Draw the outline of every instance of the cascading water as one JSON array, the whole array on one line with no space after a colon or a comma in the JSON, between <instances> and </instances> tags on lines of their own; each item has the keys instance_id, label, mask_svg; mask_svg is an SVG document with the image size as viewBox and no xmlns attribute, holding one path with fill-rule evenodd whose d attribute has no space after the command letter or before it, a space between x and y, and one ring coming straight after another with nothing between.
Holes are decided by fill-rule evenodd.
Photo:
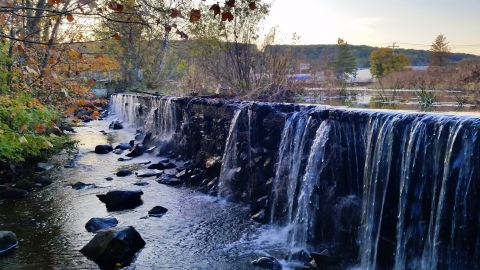
<instances>
[{"instance_id":1,"label":"cascading water","mask_svg":"<svg viewBox=\"0 0 480 270\"><path fill-rule=\"evenodd\" d=\"M222 163L219 177L218 178L218 195L226 198L231 195L233 191L231 186L231 182L235 175L235 173L238 173L240 169L238 163L237 152L237 139L239 124L239 117L244 110L245 106L236 110L231 121L222 161Z\"/></svg>"}]
</instances>

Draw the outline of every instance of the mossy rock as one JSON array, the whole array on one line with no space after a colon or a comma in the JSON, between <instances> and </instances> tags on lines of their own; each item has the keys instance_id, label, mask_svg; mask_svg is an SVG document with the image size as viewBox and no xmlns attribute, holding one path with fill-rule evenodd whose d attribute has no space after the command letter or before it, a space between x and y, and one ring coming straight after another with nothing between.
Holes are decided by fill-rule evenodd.
<instances>
[{"instance_id":1,"label":"mossy rock","mask_svg":"<svg viewBox=\"0 0 480 270\"><path fill-rule=\"evenodd\" d=\"M15 184L15 188L24 190L28 191L32 190L34 186L33 182L27 181L29 180L22 179Z\"/></svg>"}]
</instances>

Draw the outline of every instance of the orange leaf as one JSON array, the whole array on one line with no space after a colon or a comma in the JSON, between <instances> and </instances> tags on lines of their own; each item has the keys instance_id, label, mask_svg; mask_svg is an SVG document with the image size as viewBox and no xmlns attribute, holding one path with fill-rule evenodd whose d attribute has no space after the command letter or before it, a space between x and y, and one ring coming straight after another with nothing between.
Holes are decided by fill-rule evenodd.
<instances>
[{"instance_id":1,"label":"orange leaf","mask_svg":"<svg viewBox=\"0 0 480 270\"><path fill-rule=\"evenodd\" d=\"M180 35L180 37L187 40L188 39L188 35L184 33L184 32L177 29L176 33Z\"/></svg>"},{"instance_id":2,"label":"orange leaf","mask_svg":"<svg viewBox=\"0 0 480 270\"><path fill-rule=\"evenodd\" d=\"M44 133L46 129L46 126L43 124L41 124L37 123L34 128L34 130L38 133Z\"/></svg>"},{"instance_id":3,"label":"orange leaf","mask_svg":"<svg viewBox=\"0 0 480 270\"><path fill-rule=\"evenodd\" d=\"M74 116L72 120L74 123L77 123L79 120L77 116Z\"/></svg>"},{"instance_id":4,"label":"orange leaf","mask_svg":"<svg viewBox=\"0 0 480 270\"><path fill-rule=\"evenodd\" d=\"M23 54L25 53L25 49L23 44L18 44L17 49L18 53Z\"/></svg>"},{"instance_id":5,"label":"orange leaf","mask_svg":"<svg viewBox=\"0 0 480 270\"><path fill-rule=\"evenodd\" d=\"M50 64L55 64L56 61L55 60L53 57L49 57L48 62Z\"/></svg>"},{"instance_id":6,"label":"orange leaf","mask_svg":"<svg viewBox=\"0 0 480 270\"><path fill-rule=\"evenodd\" d=\"M177 24L175 22L174 24L173 22L172 27L177 28Z\"/></svg>"},{"instance_id":7,"label":"orange leaf","mask_svg":"<svg viewBox=\"0 0 480 270\"><path fill-rule=\"evenodd\" d=\"M68 53L69 56L73 58L78 57L78 52L77 52L74 50L69 50Z\"/></svg>"},{"instance_id":8,"label":"orange leaf","mask_svg":"<svg viewBox=\"0 0 480 270\"><path fill-rule=\"evenodd\" d=\"M98 111L94 111L92 114L93 117L97 117L101 115L100 114Z\"/></svg>"},{"instance_id":9,"label":"orange leaf","mask_svg":"<svg viewBox=\"0 0 480 270\"><path fill-rule=\"evenodd\" d=\"M66 17L68 22L70 22L74 21L74 19L73 15L69 14L68 13L67 17Z\"/></svg>"},{"instance_id":10,"label":"orange leaf","mask_svg":"<svg viewBox=\"0 0 480 270\"><path fill-rule=\"evenodd\" d=\"M24 125L21 126L20 131L21 132L25 131L28 127L28 126L24 124Z\"/></svg>"},{"instance_id":11,"label":"orange leaf","mask_svg":"<svg viewBox=\"0 0 480 270\"><path fill-rule=\"evenodd\" d=\"M233 14L231 12L227 11L227 12L222 13L222 17L221 20L224 21L228 20L229 22L233 20Z\"/></svg>"},{"instance_id":12,"label":"orange leaf","mask_svg":"<svg viewBox=\"0 0 480 270\"><path fill-rule=\"evenodd\" d=\"M112 9L113 10L118 12L122 12L124 8L124 6L113 1L108 4L108 8Z\"/></svg>"},{"instance_id":13,"label":"orange leaf","mask_svg":"<svg viewBox=\"0 0 480 270\"><path fill-rule=\"evenodd\" d=\"M91 78L89 80L88 78L87 85L88 87L89 85L89 87L93 85L96 81L95 79Z\"/></svg>"},{"instance_id":14,"label":"orange leaf","mask_svg":"<svg viewBox=\"0 0 480 270\"><path fill-rule=\"evenodd\" d=\"M55 0L48 0L48 4L51 5L55 4Z\"/></svg>"},{"instance_id":15,"label":"orange leaf","mask_svg":"<svg viewBox=\"0 0 480 270\"><path fill-rule=\"evenodd\" d=\"M72 114L75 110L76 106L74 105L70 106L67 110L67 114Z\"/></svg>"},{"instance_id":16,"label":"orange leaf","mask_svg":"<svg viewBox=\"0 0 480 270\"><path fill-rule=\"evenodd\" d=\"M196 9L192 9L190 12L190 22L195 22L199 20L201 16L200 10Z\"/></svg>"},{"instance_id":17,"label":"orange leaf","mask_svg":"<svg viewBox=\"0 0 480 270\"><path fill-rule=\"evenodd\" d=\"M79 100L78 103L80 106L84 106L86 103L86 101L84 100Z\"/></svg>"},{"instance_id":18,"label":"orange leaf","mask_svg":"<svg viewBox=\"0 0 480 270\"><path fill-rule=\"evenodd\" d=\"M6 20L6 18L4 14L0 14L0 24L4 24Z\"/></svg>"},{"instance_id":19,"label":"orange leaf","mask_svg":"<svg viewBox=\"0 0 480 270\"><path fill-rule=\"evenodd\" d=\"M117 33L116 33L111 37L113 37L117 40L120 40L121 38L121 36Z\"/></svg>"},{"instance_id":20,"label":"orange leaf","mask_svg":"<svg viewBox=\"0 0 480 270\"><path fill-rule=\"evenodd\" d=\"M233 8L234 6L235 8L235 0L229 0L225 2L226 5Z\"/></svg>"},{"instance_id":21,"label":"orange leaf","mask_svg":"<svg viewBox=\"0 0 480 270\"><path fill-rule=\"evenodd\" d=\"M217 4L213 4L209 10L213 10L214 12L214 17L219 14L220 14L220 6Z\"/></svg>"},{"instance_id":22,"label":"orange leaf","mask_svg":"<svg viewBox=\"0 0 480 270\"><path fill-rule=\"evenodd\" d=\"M256 3L254 2L249 2L249 6L250 10L255 10L256 8Z\"/></svg>"}]
</instances>

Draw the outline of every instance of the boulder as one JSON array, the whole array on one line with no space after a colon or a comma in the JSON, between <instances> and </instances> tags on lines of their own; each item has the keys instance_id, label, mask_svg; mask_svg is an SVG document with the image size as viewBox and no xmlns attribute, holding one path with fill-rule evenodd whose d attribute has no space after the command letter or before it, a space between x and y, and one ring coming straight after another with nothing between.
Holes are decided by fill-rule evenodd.
<instances>
[{"instance_id":1,"label":"boulder","mask_svg":"<svg viewBox=\"0 0 480 270\"><path fill-rule=\"evenodd\" d=\"M177 167L176 165L170 162L166 163L164 165L165 170L166 169L172 169Z\"/></svg>"},{"instance_id":2,"label":"boulder","mask_svg":"<svg viewBox=\"0 0 480 270\"><path fill-rule=\"evenodd\" d=\"M143 155L143 146L140 144L136 144L138 145L135 145L133 149L132 148L131 152L128 153L124 156L131 157L137 157Z\"/></svg>"},{"instance_id":3,"label":"boulder","mask_svg":"<svg viewBox=\"0 0 480 270\"><path fill-rule=\"evenodd\" d=\"M167 176L168 175L164 175L161 179L157 180L158 183L166 185L175 186L183 184L183 181L179 179Z\"/></svg>"},{"instance_id":4,"label":"boulder","mask_svg":"<svg viewBox=\"0 0 480 270\"><path fill-rule=\"evenodd\" d=\"M143 169L143 170L136 171L135 174L138 177L148 177L157 176L162 173L162 171L156 170L147 169Z\"/></svg>"},{"instance_id":5,"label":"boulder","mask_svg":"<svg viewBox=\"0 0 480 270\"><path fill-rule=\"evenodd\" d=\"M123 177L128 176L132 174L133 174L133 172L128 170L121 170L119 171L115 174L119 177Z\"/></svg>"},{"instance_id":6,"label":"boulder","mask_svg":"<svg viewBox=\"0 0 480 270\"><path fill-rule=\"evenodd\" d=\"M152 164L147 167L148 169L152 169L161 170L165 169L165 167L163 163L158 163L156 164Z\"/></svg>"},{"instance_id":7,"label":"boulder","mask_svg":"<svg viewBox=\"0 0 480 270\"><path fill-rule=\"evenodd\" d=\"M121 122L117 121L112 121L110 125L109 126L110 129L119 130L119 129L123 129L123 124Z\"/></svg>"},{"instance_id":8,"label":"boulder","mask_svg":"<svg viewBox=\"0 0 480 270\"><path fill-rule=\"evenodd\" d=\"M154 206L149 212L148 210L148 215L154 217L160 217L164 215L164 214L169 210L161 206Z\"/></svg>"},{"instance_id":9,"label":"boulder","mask_svg":"<svg viewBox=\"0 0 480 270\"><path fill-rule=\"evenodd\" d=\"M27 190L25 191L30 191L34 188L34 184L28 180L22 179L15 184L15 188L18 189Z\"/></svg>"},{"instance_id":10,"label":"boulder","mask_svg":"<svg viewBox=\"0 0 480 270\"><path fill-rule=\"evenodd\" d=\"M78 190L89 187L95 187L95 185L93 184L87 184L82 182L78 182L72 185L72 187L73 189Z\"/></svg>"},{"instance_id":11,"label":"boulder","mask_svg":"<svg viewBox=\"0 0 480 270\"><path fill-rule=\"evenodd\" d=\"M20 189L12 188L7 188L5 189L0 191L0 198L11 199L23 197L29 194L28 193L28 192L24 190Z\"/></svg>"},{"instance_id":12,"label":"boulder","mask_svg":"<svg viewBox=\"0 0 480 270\"><path fill-rule=\"evenodd\" d=\"M266 257L261 257L258 259L251 262L252 265L258 267L266 269L277 270L281 270L282 268L281 264L280 264L276 258L269 256L264 256Z\"/></svg>"},{"instance_id":13,"label":"boulder","mask_svg":"<svg viewBox=\"0 0 480 270\"><path fill-rule=\"evenodd\" d=\"M94 232L94 233L100 230L109 228L116 227L118 223L117 219L113 217L107 217L105 218L92 218L86 223L85 227L88 232Z\"/></svg>"},{"instance_id":14,"label":"boulder","mask_svg":"<svg viewBox=\"0 0 480 270\"><path fill-rule=\"evenodd\" d=\"M0 253L2 253L10 250L18 245L18 241L16 236L15 233L14 233L10 231L0 231Z\"/></svg>"},{"instance_id":15,"label":"boulder","mask_svg":"<svg viewBox=\"0 0 480 270\"><path fill-rule=\"evenodd\" d=\"M129 144L131 143L127 143L123 142L121 143L114 148L116 149L127 150L131 150L132 148L133 147Z\"/></svg>"},{"instance_id":16,"label":"boulder","mask_svg":"<svg viewBox=\"0 0 480 270\"><path fill-rule=\"evenodd\" d=\"M130 226L125 228L118 228L99 231L88 244L83 247L80 251L88 258L95 262L103 269L113 269L119 265L126 266L132 262L134 255L144 247L145 242L135 228Z\"/></svg>"},{"instance_id":17,"label":"boulder","mask_svg":"<svg viewBox=\"0 0 480 270\"><path fill-rule=\"evenodd\" d=\"M35 183L40 184L41 184L43 188L44 187L51 185L53 183L53 179L47 176L40 176L39 178L35 179Z\"/></svg>"},{"instance_id":18,"label":"boulder","mask_svg":"<svg viewBox=\"0 0 480 270\"><path fill-rule=\"evenodd\" d=\"M50 164L46 163L43 163L41 162L37 164L36 169L38 171L46 171L52 169L54 166Z\"/></svg>"},{"instance_id":19,"label":"boulder","mask_svg":"<svg viewBox=\"0 0 480 270\"><path fill-rule=\"evenodd\" d=\"M337 258L331 255L330 250L326 249L319 253L312 252L310 255L313 261L314 265L322 269L325 268L329 269L332 268L338 267L340 264L340 260Z\"/></svg>"},{"instance_id":20,"label":"boulder","mask_svg":"<svg viewBox=\"0 0 480 270\"><path fill-rule=\"evenodd\" d=\"M111 145L104 144L102 145L98 145L96 146L94 151L96 152L94 153L101 154L107 154L112 151L113 151L113 149Z\"/></svg>"},{"instance_id":21,"label":"boulder","mask_svg":"<svg viewBox=\"0 0 480 270\"><path fill-rule=\"evenodd\" d=\"M143 195L143 190L110 190L106 194L96 195L100 200L106 204L107 209L113 211L118 210L131 209L136 207L142 204L141 195Z\"/></svg>"}]
</instances>

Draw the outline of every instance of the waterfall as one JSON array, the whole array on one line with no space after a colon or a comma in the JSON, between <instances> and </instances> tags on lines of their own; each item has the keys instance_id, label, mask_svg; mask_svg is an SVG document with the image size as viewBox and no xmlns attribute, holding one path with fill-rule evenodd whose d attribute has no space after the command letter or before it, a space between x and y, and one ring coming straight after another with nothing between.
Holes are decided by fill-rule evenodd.
<instances>
[{"instance_id":1,"label":"waterfall","mask_svg":"<svg viewBox=\"0 0 480 270\"><path fill-rule=\"evenodd\" d=\"M318 128L311 148L305 172L299 187L298 204L292 222L293 228L291 245L293 246L306 248L309 238L314 238L314 228L316 220L315 213L319 209L318 200L314 192L314 188L319 180L319 177L324 167L324 152L328 137L331 127L328 119L322 122Z\"/></svg>"},{"instance_id":2,"label":"waterfall","mask_svg":"<svg viewBox=\"0 0 480 270\"><path fill-rule=\"evenodd\" d=\"M227 197L233 194L234 190L233 192L231 185L232 180L235 176L235 173L239 173L241 169L238 164L237 152L237 138L239 126L239 117L244 109L246 107L243 107L235 110L233 117L231 121L225 146L220 173L218 180L218 195L222 197Z\"/></svg>"}]
</instances>

